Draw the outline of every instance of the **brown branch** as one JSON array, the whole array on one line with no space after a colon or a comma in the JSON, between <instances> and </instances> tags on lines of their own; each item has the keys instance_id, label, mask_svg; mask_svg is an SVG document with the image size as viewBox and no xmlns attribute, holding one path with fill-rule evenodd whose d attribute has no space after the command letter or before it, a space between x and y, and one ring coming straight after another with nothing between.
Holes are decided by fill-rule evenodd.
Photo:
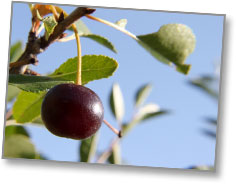
<instances>
[{"instance_id":1,"label":"brown branch","mask_svg":"<svg viewBox=\"0 0 236 184\"><path fill-rule=\"evenodd\" d=\"M39 54L46 50L49 45L53 43L57 40L61 38L63 36L63 32L67 29L77 20L83 16L93 13L96 10L91 8L79 7L81 8L76 8L73 12L64 19L59 21L53 32L49 37L47 41L45 37L46 36L38 37L36 35L35 30L31 28L30 32L29 32L27 45L25 50L21 56L16 62L10 63L10 71L8 71L12 74L24 74L25 71L27 67L27 65L32 64L36 65L38 63L37 56ZM59 16L63 18L63 15Z\"/></svg>"},{"instance_id":2,"label":"brown branch","mask_svg":"<svg viewBox=\"0 0 236 184\"><path fill-rule=\"evenodd\" d=\"M27 68L24 73L25 75L29 75L40 76L40 74L28 68Z\"/></svg>"}]
</instances>

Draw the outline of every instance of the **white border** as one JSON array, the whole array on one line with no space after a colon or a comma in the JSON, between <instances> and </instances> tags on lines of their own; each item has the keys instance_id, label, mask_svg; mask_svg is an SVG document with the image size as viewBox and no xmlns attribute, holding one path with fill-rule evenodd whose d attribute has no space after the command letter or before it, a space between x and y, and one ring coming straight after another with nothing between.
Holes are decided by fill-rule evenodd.
<instances>
[{"instance_id":1,"label":"white border","mask_svg":"<svg viewBox=\"0 0 236 184\"><path fill-rule=\"evenodd\" d=\"M96 183L120 183L159 183L163 184L168 183L179 183L183 184L188 183L226 183L235 183L236 149L236 118L235 114L236 108L234 104L236 103L236 71L236 58L235 37L236 7L232 1L227 0L221 1L217 0L213 1L200 0L196 1L182 0L175 1L167 0L162 1L152 0L139 1L135 0L124 1L116 0L82 0L78 1L70 0L43 0L39 2L51 3L74 4L96 6L117 7L130 8L163 10L208 13L226 14L226 19L222 73L220 105L220 110L217 149L217 169L216 173L204 172L188 170L164 169L158 169L117 166L108 166L90 165L74 163L67 163L21 160L0 160L0 183L57 183ZM0 46L0 55L1 59L0 76L0 118L1 126L4 122L5 100L8 53L10 26L11 4L10 0L1 1L0 12L1 21ZM0 142L2 143L3 126L0 127Z\"/></svg>"}]
</instances>

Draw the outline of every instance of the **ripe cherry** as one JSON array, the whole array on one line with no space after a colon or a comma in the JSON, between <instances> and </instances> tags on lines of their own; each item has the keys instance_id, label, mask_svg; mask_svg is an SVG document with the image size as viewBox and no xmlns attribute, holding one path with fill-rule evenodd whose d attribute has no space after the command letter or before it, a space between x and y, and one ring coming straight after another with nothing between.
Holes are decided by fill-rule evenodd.
<instances>
[{"instance_id":1,"label":"ripe cherry","mask_svg":"<svg viewBox=\"0 0 236 184\"><path fill-rule=\"evenodd\" d=\"M85 139L95 134L100 127L103 120L104 114L104 109L101 101L99 97L93 91L86 87L79 85L71 84L60 84L56 86L49 90L44 99L42 105L41 109L41 113L42 119L47 129L52 133L58 136L80 140L81 139Z\"/></svg>"}]
</instances>

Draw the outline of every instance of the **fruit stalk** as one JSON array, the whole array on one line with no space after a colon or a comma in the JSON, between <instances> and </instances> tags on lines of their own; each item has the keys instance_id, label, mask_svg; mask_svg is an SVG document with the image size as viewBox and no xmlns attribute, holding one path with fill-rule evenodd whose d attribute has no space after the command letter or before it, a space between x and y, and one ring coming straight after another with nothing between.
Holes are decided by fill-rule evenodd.
<instances>
[{"instance_id":1,"label":"fruit stalk","mask_svg":"<svg viewBox=\"0 0 236 184\"><path fill-rule=\"evenodd\" d=\"M116 134L120 139L122 136L121 131L118 130L113 127L109 122L104 119L103 122Z\"/></svg>"},{"instance_id":2,"label":"fruit stalk","mask_svg":"<svg viewBox=\"0 0 236 184\"><path fill-rule=\"evenodd\" d=\"M77 63L78 61L77 67L77 71L76 84L78 85L82 85L82 64L81 49L80 38L77 30L74 24L73 23L72 27L74 31L76 39L77 47L77 56L78 60Z\"/></svg>"}]
</instances>

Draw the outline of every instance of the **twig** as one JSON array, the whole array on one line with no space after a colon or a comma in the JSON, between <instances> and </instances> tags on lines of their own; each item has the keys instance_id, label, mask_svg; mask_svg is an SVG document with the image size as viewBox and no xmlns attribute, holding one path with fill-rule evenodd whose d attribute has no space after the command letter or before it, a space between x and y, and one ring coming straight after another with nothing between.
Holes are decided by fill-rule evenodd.
<instances>
[{"instance_id":1,"label":"twig","mask_svg":"<svg viewBox=\"0 0 236 184\"><path fill-rule=\"evenodd\" d=\"M86 15L86 17L92 20L94 20L107 25L116 29L124 33L134 39L134 40L138 40L138 39L135 35L123 28L111 22L95 17L90 15Z\"/></svg>"},{"instance_id":2,"label":"twig","mask_svg":"<svg viewBox=\"0 0 236 184\"><path fill-rule=\"evenodd\" d=\"M100 155L100 156L97 160L96 162L99 163L103 163L108 159L112 152L114 145L118 143L120 139L116 137L115 140L114 138L110 145L108 149Z\"/></svg>"},{"instance_id":3,"label":"twig","mask_svg":"<svg viewBox=\"0 0 236 184\"><path fill-rule=\"evenodd\" d=\"M83 7L79 7L81 8L77 8L69 15L63 20L60 21L55 28L53 33L49 36L48 40L46 40L45 36L38 38L36 35L35 30L31 29L28 36L28 40L25 51L17 61L13 63L10 63L10 73L13 74L22 74L26 71L26 66L30 64L37 64L38 60L37 59L37 55L41 53L51 44L60 38L64 31L70 27L74 22L83 16L93 13L96 10L94 9L87 8Z\"/></svg>"},{"instance_id":4,"label":"twig","mask_svg":"<svg viewBox=\"0 0 236 184\"><path fill-rule=\"evenodd\" d=\"M120 139L122 136L122 135L121 131L118 130L113 127L109 122L104 119L103 122L116 134Z\"/></svg>"}]
</instances>

